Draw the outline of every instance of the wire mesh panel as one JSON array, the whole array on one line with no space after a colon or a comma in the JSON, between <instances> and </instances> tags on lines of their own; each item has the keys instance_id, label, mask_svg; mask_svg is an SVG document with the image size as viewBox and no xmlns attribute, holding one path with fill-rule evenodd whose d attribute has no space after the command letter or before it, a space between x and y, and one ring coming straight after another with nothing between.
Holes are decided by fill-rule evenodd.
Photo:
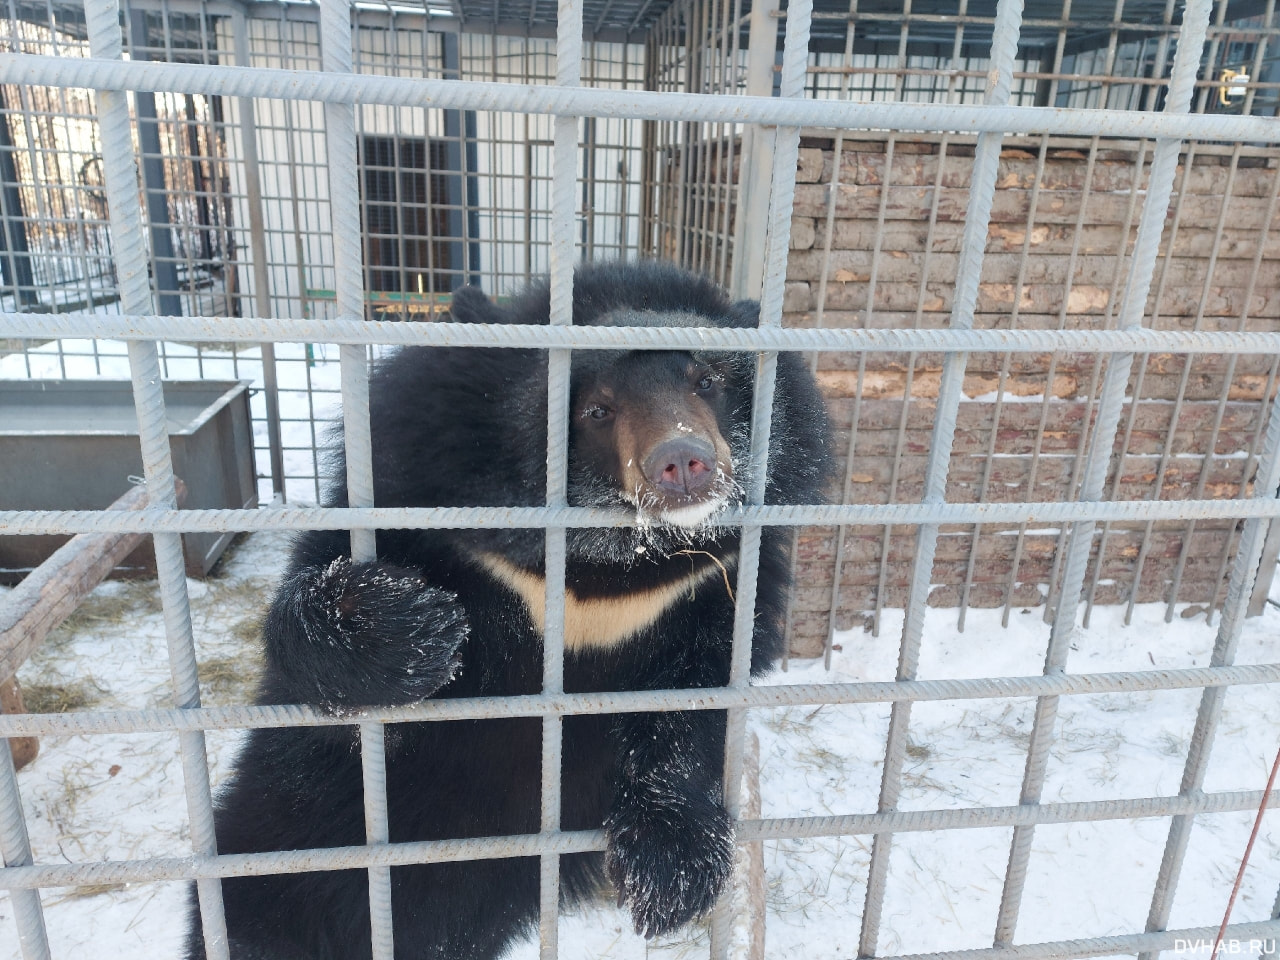
<instances>
[{"instance_id":1,"label":"wire mesh panel","mask_svg":"<svg viewBox=\"0 0 1280 960\"><path fill-rule=\"evenodd\" d=\"M0 715L0 737L175 733L189 834L185 851L104 861L34 862L18 777L0 749L0 848L22 957L52 957L40 891L59 886L193 880L208 956L227 956L221 878L343 869L367 874L372 957L393 956L392 867L466 859L539 857L539 955L562 956L559 858L605 848L602 831L561 829L563 717L709 709L727 712L723 800L741 844L859 838L859 884L840 901L848 956L910 955L884 928L920 838L944 846L973 831L999 831L1000 863L984 876L988 925L944 945L964 957L1148 954L1214 938L1216 926L1174 923L1174 904L1202 818L1264 806L1260 783L1204 789L1231 692L1280 682L1280 662L1235 662L1270 523L1280 518L1280 436L1274 270L1280 134L1274 114L1273 3L959 3L954 7L793 1L786 10L732 3L560 3L555 25L541 4L406 8L325 3L119 7L93 0L84 8L12 4L0 66L4 289L0 328L19 376L127 373L134 391L150 507L144 511L0 510L0 532L15 535L146 530L155 540L170 687L162 707ZM570 351L733 350L755 360L751 461L762 465L791 438L770 435L779 352L807 351L830 402L843 469L832 505L766 506L762 469L724 519L741 537L729 683L703 690L564 692L565 531L636 523L635 515L567 504ZM179 532L349 530L355 560L373 557L375 529L545 528L545 636L540 693L363 709L357 719L312 706L202 706L190 604ZM548 354L546 504L520 507L383 507L373 497L367 360L396 345L535 348ZM218 854L207 748L223 730L353 724L358 720L365 843L325 850ZM393 842L384 763L399 722L540 717L538 832L515 836ZM191 366L260 378L261 475L291 499L320 491L323 423L344 412L345 507L178 510L160 381ZM751 716L792 708L870 710L872 790L858 811L748 816L741 789ZM1193 698L1179 789L1056 801L1054 749L1079 698L1175 694ZM1049 882L1036 839L1050 829L1152 821L1163 856L1142 891L1141 921L1102 937L1068 909L1040 940L1018 936L1029 888ZM758 328L574 327L573 262L641 253L681 260L761 302ZM762 530L798 528L793 645L830 658L836 627L900 634L883 677L839 682L749 684ZM1016 712L1019 776L1004 798L916 807L912 775L922 714L995 701ZM1207 663L1091 670L1074 647L1095 603L1202 602ZM1023 671L951 676L930 662L929 605L1012 610L1044 603L1046 623ZM477 280L497 295L549 271L549 324L448 323L450 294ZM1238 942L1280 937L1270 902L1226 930ZM723 901L709 924L712 956L733 950L733 904Z\"/></svg>"}]
</instances>

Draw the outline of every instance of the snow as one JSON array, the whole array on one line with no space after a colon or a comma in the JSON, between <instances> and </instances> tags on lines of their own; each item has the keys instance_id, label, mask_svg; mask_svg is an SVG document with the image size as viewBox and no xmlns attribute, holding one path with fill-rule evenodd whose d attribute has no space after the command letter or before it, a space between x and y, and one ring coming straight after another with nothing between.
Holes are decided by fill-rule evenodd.
<instances>
[{"instance_id":1,"label":"snow","mask_svg":"<svg viewBox=\"0 0 1280 960\"><path fill-rule=\"evenodd\" d=\"M49 863L190 855L177 734L132 734L43 738L37 760L18 774L35 861ZM88 690L94 701L82 709L169 707L172 703L164 628L154 581L110 581L100 585L72 619L55 633L18 673L26 691L53 684ZM241 702L251 694L257 621L285 559L286 539L278 535L253 537L231 551L211 579L188 582L205 704ZM151 883L104 889L84 888L46 890L42 894L54 957L178 957L185 892L181 883ZM226 777L240 733L210 732L207 736L213 777ZM0 895L0 959L19 956L7 895Z\"/></svg>"},{"instance_id":2,"label":"snow","mask_svg":"<svg viewBox=\"0 0 1280 960\"><path fill-rule=\"evenodd\" d=\"M18 774L36 863L183 855L189 848L176 734L45 738L38 760ZM1166 818L1043 826L1036 831L1016 940L1026 942L1141 931L1166 835ZM1043 795L1045 803L1176 794L1199 690L1063 697ZM878 951L889 953L990 946L1007 859L1011 828L973 828L895 836ZM875 811L889 709L878 704L754 710L751 723L760 740L763 815L777 818ZM1017 804L1034 704L1025 698L914 704L900 805L903 810ZM25 686L88 683L93 708L168 705L169 681L163 626L152 582L100 585L69 628L61 629L19 673ZM844 960L855 955L870 852L869 836L766 842L768 957ZM255 626L285 559L287 537L259 532L238 544L212 579L189 583L205 703L237 703L249 694L256 656ZM52 889L42 893L55 958L96 957L178 958L185 911L184 883L141 883L115 888ZM920 660L921 679L1037 674L1041 671L1048 631L1040 609L1015 611L1008 629L999 628L1000 610L971 610L964 634L955 631L955 610L929 610ZM1139 605L1125 628L1122 607L1093 609L1091 626L1076 636L1068 666L1079 672L1204 666L1217 631L1200 616L1164 623L1162 605ZM1229 690L1205 786L1208 791L1261 789L1280 734L1280 703L1265 685ZM1246 812L1198 817L1170 926L1215 925L1220 919L1254 815ZM565 960L705 957L706 935L702 928L647 943L631 933L627 915L610 904L577 909L562 920L561 947ZM769 683L805 683L893 679L902 612L887 610L880 638L861 631L839 634L830 674L819 663L796 662ZM1268 813L1232 919L1239 922L1267 919L1280 878L1280 814ZM1280 660L1280 611L1271 605L1263 616L1245 622L1238 663ZM227 777L239 733L210 732L208 753L215 784ZM0 960L20 957L8 899L0 895ZM524 943L509 955L516 960L534 959L536 946Z\"/></svg>"}]
</instances>

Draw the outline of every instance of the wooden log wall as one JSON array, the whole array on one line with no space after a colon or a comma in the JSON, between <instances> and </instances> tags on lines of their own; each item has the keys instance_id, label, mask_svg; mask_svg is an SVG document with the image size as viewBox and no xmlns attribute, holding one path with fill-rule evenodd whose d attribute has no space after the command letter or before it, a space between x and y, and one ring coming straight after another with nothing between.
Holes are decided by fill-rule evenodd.
<instances>
[{"instance_id":1,"label":"wooden log wall","mask_svg":"<svg viewBox=\"0 0 1280 960\"><path fill-rule=\"evenodd\" d=\"M838 158L830 136L805 136L800 154L783 320L793 326L943 327L948 323L973 161L973 138L898 137L890 148L884 138L845 136ZM1002 156L975 319L978 328L1104 329L1115 326L1149 171L1150 144L1009 138ZM1198 144L1182 159L1144 322L1161 329L1280 330L1280 151ZM1106 489L1110 498L1139 500L1237 496L1248 486L1277 377L1278 358L1150 355L1136 361ZM1094 356L972 354L969 359L946 496L953 501L1072 500L1104 370ZM911 502L920 498L941 371L941 355L827 354L818 358L817 375L830 402L850 503ZM797 656L817 655L830 628L869 626L878 609L905 604L915 529L848 528L837 590L835 529L808 529L799 534L791 648ZM1234 523L1177 523L1115 525L1098 536L1085 590L1094 603L1169 602L1176 578L1178 602L1219 603L1225 592L1224 574L1237 537ZM928 601L935 606L1026 607L1053 603L1053 582L1063 537L1057 528L989 526L943 528Z\"/></svg>"}]
</instances>

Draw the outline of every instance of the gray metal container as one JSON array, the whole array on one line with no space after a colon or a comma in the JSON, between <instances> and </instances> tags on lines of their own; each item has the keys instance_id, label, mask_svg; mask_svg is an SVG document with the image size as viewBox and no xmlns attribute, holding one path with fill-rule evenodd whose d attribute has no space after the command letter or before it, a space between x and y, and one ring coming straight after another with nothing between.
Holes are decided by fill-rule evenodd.
<instances>
[{"instance_id":1,"label":"gray metal container","mask_svg":"<svg viewBox=\"0 0 1280 960\"><path fill-rule=\"evenodd\" d=\"M143 474L132 388L128 381L43 381L0 381L0 510L103 509L128 490L131 478ZM187 486L184 508L256 508L257 504L248 381L166 381L163 386L175 472ZM0 536L0 582L16 583L69 538L55 535ZM188 533L183 536L187 573L196 577L207 575L234 533ZM115 570L115 575L140 575L156 569L149 538Z\"/></svg>"}]
</instances>

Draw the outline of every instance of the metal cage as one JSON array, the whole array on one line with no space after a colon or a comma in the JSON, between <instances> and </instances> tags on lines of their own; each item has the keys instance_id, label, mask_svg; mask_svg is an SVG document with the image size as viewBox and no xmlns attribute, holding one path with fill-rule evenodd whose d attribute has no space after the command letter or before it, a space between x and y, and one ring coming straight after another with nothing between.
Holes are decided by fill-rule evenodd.
<instances>
[{"instance_id":1,"label":"metal cage","mask_svg":"<svg viewBox=\"0 0 1280 960\"><path fill-rule=\"evenodd\" d=\"M789 3L780 39L777 4L579 0L424 5L316 3L87 2L84 8L10 0L6 52L0 53L0 211L4 216L2 337L18 341L18 356L97 368L108 340L127 344L150 506L141 512L0 510L0 531L11 535L143 530L153 535L173 682L173 708L0 716L0 736L158 732L179 734L192 855L98 863L32 863L17 778L0 749L0 845L24 958L50 957L39 891L52 885L194 879L211 957L225 956L220 877L288 871L368 869L374 957L391 958L390 867L409 863L513 855L542 857L541 956L558 956L558 855L602 848L600 833L560 831L559 730L563 715L663 709L728 709L725 791L740 842L853 835L872 836L857 954L876 957L895 836L984 826L1009 830L1009 855L988 947L954 951L959 958L1151 955L1218 930L1168 927L1197 815L1259 809L1262 790L1203 790L1225 698L1234 686L1280 683L1280 663L1233 662L1271 525L1280 515L1280 418L1273 237L1280 183L1274 2L1123 2ZM637 350L710 345L757 355L756 411L771 409L777 351L809 351L847 433L843 496L835 506L768 507L759 488L730 519L743 530L732 677L725 689L582 695L562 691L565 529L626 523L624 516L565 505L566 443L551 443L546 507L384 509L373 502L366 388L369 353L401 343L549 349L549 437L566 437L569 352L622 344ZM205 731L351 722L311 707L201 706L179 533L349 528L356 558L373 556L375 528L499 524L547 529L547 643L541 695L368 710L360 716L368 844L346 849L229 856L216 853ZM543 717L542 832L530 836L390 844L382 750L385 723L497 716ZM296 500L320 484L317 399L344 410L349 508L177 510L161 380L194 343L194 363L227 364L260 380L262 480ZM781 818L742 816L743 740L749 710L819 704L890 704L875 812ZM1168 835L1143 930L1029 942L1015 938L1036 828L1048 825L1160 817ZM1062 697L1169 690L1202 691L1177 794L1064 803L1044 801L1045 768ZM802 578L793 623L816 620L817 654L854 613L878 630L885 606L905 608L895 677L885 682L750 686L748 675L760 532L765 524L797 528ZM900 810L913 703L999 699L1035 702L1017 804ZM675 257L762 301L759 330L599 330L570 325L572 265L581 255ZM1078 617L1095 601L1135 601L1151 556L1171 558L1158 577L1170 606L1192 582L1221 613L1208 666L1090 673L1067 669ZM927 605L1023 605L1026 583L1045 585L1050 630L1040 676L917 679ZM478 277L492 289L545 270L551 274L552 324L536 328L401 322L435 317L454 285ZM341 387L327 398L308 386L323 344L337 346ZM1015 417L1028 473L1015 482L994 472ZM1240 940L1280 937L1276 908L1227 930ZM860 495L860 465L880 456L887 467L881 496ZM712 954L727 956L734 908L724 903L712 921ZM1206 426L1177 447L1181 410L1206 403ZM1069 371L1078 420L1064 428L1054 384ZM1216 184L1218 204L1177 242L1199 205L1194 183ZM277 408L282 390L305 393L311 412L291 423ZM1022 375L1042 386L1035 409L1010 414ZM752 457L762 463L771 443L767 416L753 424ZM1126 486L1123 462L1146 456L1152 479ZM1036 264L1032 245L1057 242L1057 265ZM1022 576L1023 558L1039 550L1051 569ZM1119 577L1107 543L1136 549ZM1045 444L1068 434L1063 458L1049 467ZM1058 175L1064 210L1039 205ZM851 569L870 530L869 572ZM1171 403L1174 415L1153 419L1146 398ZM1144 377L1170 387L1169 397L1144 394ZM1199 458L1178 486L1179 455ZM1091 222L1091 202L1119 219ZM1180 309L1165 294L1194 288ZM805 544L827 550L805 567Z\"/></svg>"}]
</instances>

